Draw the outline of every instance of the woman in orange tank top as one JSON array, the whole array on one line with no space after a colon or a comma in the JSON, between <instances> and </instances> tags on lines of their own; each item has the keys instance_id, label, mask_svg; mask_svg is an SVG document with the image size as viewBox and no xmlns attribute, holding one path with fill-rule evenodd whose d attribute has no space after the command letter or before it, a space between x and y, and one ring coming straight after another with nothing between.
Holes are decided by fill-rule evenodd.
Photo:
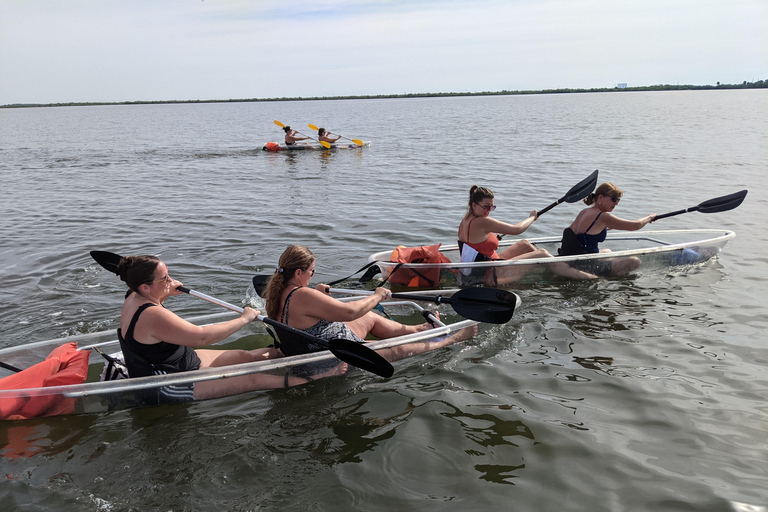
<instances>
[{"instance_id":1,"label":"woman in orange tank top","mask_svg":"<svg viewBox=\"0 0 768 512\"><path fill-rule=\"evenodd\" d=\"M458 231L458 239L463 261L483 261L497 259L507 260L511 259L550 258L554 257L546 250L537 248L527 240L520 240L498 253L499 240L497 234L518 235L524 232L538 217L538 212L534 209L526 219L516 224L509 224L490 217L490 213L496 209L493 192L487 188L473 185L469 192L468 210L461 222ZM514 283L536 267L527 265L494 269L485 275L484 284L491 286ZM591 279L597 276L576 270L566 264L554 263L547 268L563 276L578 279Z\"/></svg>"}]
</instances>

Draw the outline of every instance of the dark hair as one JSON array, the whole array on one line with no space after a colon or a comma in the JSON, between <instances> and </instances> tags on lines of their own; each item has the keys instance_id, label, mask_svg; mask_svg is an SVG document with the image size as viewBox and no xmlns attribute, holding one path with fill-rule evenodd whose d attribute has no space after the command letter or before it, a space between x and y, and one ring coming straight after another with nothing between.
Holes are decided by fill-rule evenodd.
<instances>
[{"instance_id":1,"label":"dark hair","mask_svg":"<svg viewBox=\"0 0 768 512\"><path fill-rule=\"evenodd\" d=\"M326 130L325 129L325 128L320 127L322 128L318 128L318 136L320 136L324 134Z\"/></svg>"},{"instance_id":2,"label":"dark hair","mask_svg":"<svg viewBox=\"0 0 768 512\"><path fill-rule=\"evenodd\" d=\"M291 130L290 126L284 126L283 128L286 133L287 133Z\"/></svg>"},{"instance_id":3,"label":"dark hair","mask_svg":"<svg viewBox=\"0 0 768 512\"><path fill-rule=\"evenodd\" d=\"M584 203L588 205L592 205L597 199L601 195L610 197L615 198L621 198L623 194L622 190L610 182L606 182L597 187L597 189L592 193L583 199Z\"/></svg>"},{"instance_id":4,"label":"dark hair","mask_svg":"<svg viewBox=\"0 0 768 512\"><path fill-rule=\"evenodd\" d=\"M141 255L139 256L122 257L118 265L118 274L121 280L127 284L130 290L137 292L140 285L145 284L152 284L155 272L161 260L155 256L149 255Z\"/></svg>"},{"instance_id":5,"label":"dark hair","mask_svg":"<svg viewBox=\"0 0 768 512\"><path fill-rule=\"evenodd\" d=\"M494 195L490 189L473 185L470 189L469 194L468 209L468 213L472 211L472 203L478 203L484 199L488 198L493 199Z\"/></svg>"},{"instance_id":6,"label":"dark hair","mask_svg":"<svg viewBox=\"0 0 768 512\"><path fill-rule=\"evenodd\" d=\"M288 284L288 281L294 276L296 271L300 269L307 271L315 259L315 256L307 247L299 245L289 245L280 257L278 267L267 283L265 295L266 303L266 310L269 317L276 320L279 320L278 316L281 308L281 294Z\"/></svg>"}]
</instances>

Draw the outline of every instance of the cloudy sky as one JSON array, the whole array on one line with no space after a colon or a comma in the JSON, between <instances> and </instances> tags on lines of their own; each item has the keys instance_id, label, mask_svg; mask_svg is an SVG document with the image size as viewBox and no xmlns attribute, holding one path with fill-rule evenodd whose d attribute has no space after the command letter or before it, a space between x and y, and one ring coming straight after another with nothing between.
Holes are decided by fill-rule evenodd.
<instances>
[{"instance_id":1,"label":"cloudy sky","mask_svg":"<svg viewBox=\"0 0 768 512\"><path fill-rule=\"evenodd\" d=\"M153 100L224 99L383 94L417 92L449 92L611 87L623 81L631 85L737 83L768 78L768 0L296 0L292 1L200 0L0 0L0 104Z\"/></svg>"}]
</instances>

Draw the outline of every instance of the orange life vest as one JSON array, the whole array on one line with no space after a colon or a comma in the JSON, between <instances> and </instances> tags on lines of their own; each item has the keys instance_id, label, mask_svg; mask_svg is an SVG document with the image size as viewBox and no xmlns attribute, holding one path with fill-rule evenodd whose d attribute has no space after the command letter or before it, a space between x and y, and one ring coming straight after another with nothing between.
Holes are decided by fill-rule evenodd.
<instances>
[{"instance_id":1,"label":"orange life vest","mask_svg":"<svg viewBox=\"0 0 768 512\"><path fill-rule=\"evenodd\" d=\"M399 246L391 253L390 262L404 264L401 266L392 268L388 279L391 283L404 285L410 287L437 287L440 280L440 268L415 269L407 263L448 263L452 261L439 251L441 244L428 246L412 247Z\"/></svg>"},{"instance_id":2,"label":"orange life vest","mask_svg":"<svg viewBox=\"0 0 768 512\"><path fill-rule=\"evenodd\" d=\"M22 371L4 378L0 380L0 390L21 389L58 386L85 382L87 376L90 351L77 351L77 343L71 342L60 346L53 350L44 361ZM75 399L66 398L57 394L36 396L8 398L0 398L0 420L14 420L71 413L74 409Z\"/></svg>"}]
</instances>

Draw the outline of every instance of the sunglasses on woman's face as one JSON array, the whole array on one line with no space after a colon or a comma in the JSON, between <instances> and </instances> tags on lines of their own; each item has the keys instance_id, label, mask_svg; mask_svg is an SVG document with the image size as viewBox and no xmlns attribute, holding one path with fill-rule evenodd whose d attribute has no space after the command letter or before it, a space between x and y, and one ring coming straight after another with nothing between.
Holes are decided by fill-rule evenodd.
<instances>
[{"instance_id":1,"label":"sunglasses on woman's face","mask_svg":"<svg viewBox=\"0 0 768 512\"><path fill-rule=\"evenodd\" d=\"M474 203L484 209L485 211L490 212L495 210L496 209L496 205L491 205L489 206L483 205L479 203Z\"/></svg>"}]
</instances>

